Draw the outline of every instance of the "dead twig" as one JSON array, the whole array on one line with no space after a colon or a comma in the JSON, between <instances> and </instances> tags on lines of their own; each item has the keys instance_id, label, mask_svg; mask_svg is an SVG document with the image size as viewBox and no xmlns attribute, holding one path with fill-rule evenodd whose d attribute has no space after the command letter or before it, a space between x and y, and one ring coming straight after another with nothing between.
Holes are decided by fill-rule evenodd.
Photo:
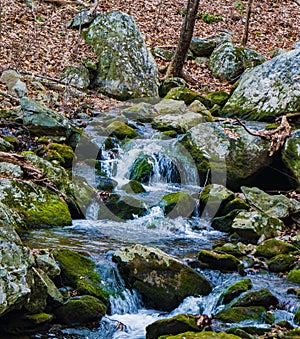
<instances>
[{"instance_id":1,"label":"dead twig","mask_svg":"<svg viewBox=\"0 0 300 339\"><path fill-rule=\"evenodd\" d=\"M0 90L0 95L1 95L17 102L20 102L20 99L17 97L9 94Z\"/></svg>"}]
</instances>

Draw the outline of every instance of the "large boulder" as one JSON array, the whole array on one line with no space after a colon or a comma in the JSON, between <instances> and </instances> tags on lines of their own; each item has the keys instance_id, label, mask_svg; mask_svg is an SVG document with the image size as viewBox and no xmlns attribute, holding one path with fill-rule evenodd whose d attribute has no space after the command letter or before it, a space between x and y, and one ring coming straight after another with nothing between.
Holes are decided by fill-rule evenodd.
<instances>
[{"instance_id":1,"label":"large boulder","mask_svg":"<svg viewBox=\"0 0 300 339\"><path fill-rule=\"evenodd\" d=\"M259 176L260 171L270 165L272 161L268 154L269 143L261 138L249 134L241 126L223 125L213 122L198 125L190 129L188 137L182 142L193 157L197 166L200 178L200 182L203 183L207 180L208 171L210 171L211 181L214 183L226 185L229 189L238 190L242 184L252 185L261 179Z\"/></svg>"},{"instance_id":2,"label":"large boulder","mask_svg":"<svg viewBox=\"0 0 300 339\"><path fill-rule=\"evenodd\" d=\"M110 96L123 100L131 98L145 97L154 97L158 96L158 72L157 67L152 56L148 50L133 18L126 14L116 11L99 14L88 28L83 34L86 41L94 50L98 59L97 73L94 85L98 86L99 90Z\"/></svg>"},{"instance_id":3,"label":"large boulder","mask_svg":"<svg viewBox=\"0 0 300 339\"><path fill-rule=\"evenodd\" d=\"M208 66L214 77L218 78L222 81L234 81L243 73L246 68L251 68L258 65L262 64L266 59L260 54L253 50L248 49L234 46L234 44L230 41L226 41L215 48L210 57L209 64Z\"/></svg>"},{"instance_id":4,"label":"large boulder","mask_svg":"<svg viewBox=\"0 0 300 339\"><path fill-rule=\"evenodd\" d=\"M118 268L125 281L129 286L138 290L142 296L144 303L148 307L166 311L170 311L178 306L187 296L196 295L208 295L211 291L211 285L203 276L177 260L158 249L137 244L130 247L123 247L116 251L113 258L118 262Z\"/></svg>"},{"instance_id":5,"label":"large boulder","mask_svg":"<svg viewBox=\"0 0 300 339\"><path fill-rule=\"evenodd\" d=\"M161 200L160 204L164 210L165 215L166 215L170 218L177 218L178 216L189 217L191 216L194 210L195 206L195 199L190 195L186 192L177 192L173 193L170 193L163 196Z\"/></svg>"},{"instance_id":6,"label":"large boulder","mask_svg":"<svg viewBox=\"0 0 300 339\"><path fill-rule=\"evenodd\" d=\"M245 119L266 121L274 120L276 116L292 112L296 112L300 110L300 84L299 80L300 72L300 49L296 49L280 55L244 73L240 80L238 85L224 107L223 112L229 116L238 116Z\"/></svg>"}]
</instances>

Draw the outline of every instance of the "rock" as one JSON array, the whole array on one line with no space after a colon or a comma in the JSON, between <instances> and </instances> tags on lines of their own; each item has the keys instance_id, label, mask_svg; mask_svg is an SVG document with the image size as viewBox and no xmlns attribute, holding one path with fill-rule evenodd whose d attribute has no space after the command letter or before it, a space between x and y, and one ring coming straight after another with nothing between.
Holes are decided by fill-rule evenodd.
<instances>
[{"instance_id":1,"label":"rock","mask_svg":"<svg viewBox=\"0 0 300 339\"><path fill-rule=\"evenodd\" d=\"M296 265L297 259L295 256L287 254L279 254L275 256L268 261L268 266L270 271L275 273L286 272L290 270Z\"/></svg>"},{"instance_id":2,"label":"rock","mask_svg":"<svg viewBox=\"0 0 300 339\"><path fill-rule=\"evenodd\" d=\"M263 215L258 212L252 211L240 211L233 221L232 230L237 233L240 237L256 243L261 236L262 240L274 237L276 236L286 228L284 224L280 219Z\"/></svg>"},{"instance_id":3,"label":"rock","mask_svg":"<svg viewBox=\"0 0 300 339\"><path fill-rule=\"evenodd\" d=\"M262 290L248 292L232 303L231 302L231 307L238 307L259 306L263 306L267 308L268 308L272 306L277 306L279 301L278 300L267 288L260 289Z\"/></svg>"},{"instance_id":4,"label":"rock","mask_svg":"<svg viewBox=\"0 0 300 339\"><path fill-rule=\"evenodd\" d=\"M232 255L228 254L219 254L213 251L203 250L201 250L197 255L197 259L201 262L207 265L208 268L215 270L219 270L224 272L233 271L243 271L243 265L237 258Z\"/></svg>"},{"instance_id":5,"label":"rock","mask_svg":"<svg viewBox=\"0 0 300 339\"><path fill-rule=\"evenodd\" d=\"M95 270L95 264L92 260L85 256L72 250L63 248L61 249L56 249L52 251L53 256L59 263L61 271L61 275L56 280L57 284L64 286L70 286L76 290L79 295L88 295L93 296L99 299L106 304L108 303L108 293L101 289L100 285L101 279L99 275Z\"/></svg>"},{"instance_id":6,"label":"rock","mask_svg":"<svg viewBox=\"0 0 300 339\"><path fill-rule=\"evenodd\" d=\"M21 98L27 94L28 90L26 84L21 80L22 76L20 74L13 70L5 70L7 71L3 71L1 77L0 76L0 81L6 85L9 91L10 92L14 95L19 96L17 97Z\"/></svg>"},{"instance_id":7,"label":"rock","mask_svg":"<svg viewBox=\"0 0 300 339\"><path fill-rule=\"evenodd\" d=\"M61 76L61 81L66 84L74 86L80 89L86 89L89 87L90 83L90 75L89 71L86 67L82 66L74 67L76 66L66 66Z\"/></svg>"},{"instance_id":8,"label":"rock","mask_svg":"<svg viewBox=\"0 0 300 339\"><path fill-rule=\"evenodd\" d=\"M21 107L23 112L23 118L24 124L34 135L41 136L65 137L69 143L74 139L79 138L81 131L75 126L66 118L62 115L54 111L47 107L41 102L27 97L20 98Z\"/></svg>"},{"instance_id":9,"label":"rock","mask_svg":"<svg viewBox=\"0 0 300 339\"><path fill-rule=\"evenodd\" d=\"M73 160L75 156L73 149L70 146L56 143L55 144L54 142L49 145L49 149L47 146L46 149L47 149L47 153L45 153L45 159L50 161L53 160L53 153L51 153L51 150L56 152L59 156L59 158L57 159L54 158L54 160L58 160L59 164L64 167L70 169L72 166Z\"/></svg>"},{"instance_id":10,"label":"rock","mask_svg":"<svg viewBox=\"0 0 300 339\"><path fill-rule=\"evenodd\" d=\"M185 332L190 331L199 332L200 328L197 325L197 321L200 317L190 314L181 314L173 317L156 321L146 327L146 339L156 339L163 335L174 335Z\"/></svg>"},{"instance_id":11,"label":"rock","mask_svg":"<svg viewBox=\"0 0 300 339\"><path fill-rule=\"evenodd\" d=\"M300 202L293 199L289 199L289 198L283 195L270 195L259 189L255 187L253 188L242 186L241 189L244 194L246 199L250 205L254 207L258 210L266 214L266 215L282 219L286 218L292 215L300 212Z\"/></svg>"},{"instance_id":12,"label":"rock","mask_svg":"<svg viewBox=\"0 0 300 339\"><path fill-rule=\"evenodd\" d=\"M187 88L179 87L175 87L177 88L171 88L170 90L165 97L165 99L174 100L184 101L186 105L190 105L194 100L198 100L206 106L210 108L212 106L211 101L203 96L199 93L194 91L192 91Z\"/></svg>"},{"instance_id":13,"label":"rock","mask_svg":"<svg viewBox=\"0 0 300 339\"><path fill-rule=\"evenodd\" d=\"M299 307L296 312L293 320L296 325L300 325L300 307Z\"/></svg>"},{"instance_id":14,"label":"rock","mask_svg":"<svg viewBox=\"0 0 300 339\"><path fill-rule=\"evenodd\" d=\"M96 178L97 188L98 190L103 191L108 191L110 192L114 190L114 189L118 184L119 183L115 180L111 178L107 178L103 176L97 176Z\"/></svg>"},{"instance_id":15,"label":"rock","mask_svg":"<svg viewBox=\"0 0 300 339\"><path fill-rule=\"evenodd\" d=\"M132 139L138 137L139 135L134 129L123 122L119 121L114 121L108 125L106 129L110 136L116 137L117 139L121 140L128 139Z\"/></svg>"},{"instance_id":16,"label":"rock","mask_svg":"<svg viewBox=\"0 0 300 339\"><path fill-rule=\"evenodd\" d=\"M280 254L288 254L292 252L297 252L297 248L293 245L285 242L278 239L269 239L264 242L264 243L257 246L255 254L257 257L261 257L271 258L276 256Z\"/></svg>"},{"instance_id":17,"label":"rock","mask_svg":"<svg viewBox=\"0 0 300 339\"><path fill-rule=\"evenodd\" d=\"M299 130L291 134L291 136L287 138L283 148L282 151L282 159L285 165L289 170L293 177L296 182L294 185L297 189L299 192L300 188L300 132Z\"/></svg>"},{"instance_id":18,"label":"rock","mask_svg":"<svg viewBox=\"0 0 300 339\"><path fill-rule=\"evenodd\" d=\"M154 56L166 61L171 61L174 55L175 55L175 52L176 51L161 47L153 47L151 50L151 51Z\"/></svg>"},{"instance_id":19,"label":"rock","mask_svg":"<svg viewBox=\"0 0 300 339\"><path fill-rule=\"evenodd\" d=\"M211 92L207 94L207 98L214 104L216 104L220 106L224 106L227 101L229 98L229 94L224 91L214 91L216 92Z\"/></svg>"},{"instance_id":20,"label":"rock","mask_svg":"<svg viewBox=\"0 0 300 339\"><path fill-rule=\"evenodd\" d=\"M222 297L222 302L223 304L227 304L244 292L245 292L252 288L252 283L250 279L245 279L238 281L229 286L222 294L221 299Z\"/></svg>"},{"instance_id":21,"label":"rock","mask_svg":"<svg viewBox=\"0 0 300 339\"><path fill-rule=\"evenodd\" d=\"M175 100L171 99L163 99L158 103L153 106L159 115L175 114L179 114L185 111L186 110L186 106L184 102L184 101Z\"/></svg>"},{"instance_id":22,"label":"rock","mask_svg":"<svg viewBox=\"0 0 300 339\"><path fill-rule=\"evenodd\" d=\"M76 14L73 18L67 25L68 28L82 29L89 26L94 19L96 18L97 14L98 13L92 12L94 13L89 13L92 11L88 10L83 10Z\"/></svg>"},{"instance_id":23,"label":"rock","mask_svg":"<svg viewBox=\"0 0 300 339\"><path fill-rule=\"evenodd\" d=\"M173 88L177 88L179 87L184 88L186 87L186 83L184 80L184 79L176 77L172 77L168 78L165 78L167 79L163 80L159 88L159 94L162 98L166 96L169 91Z\"/></svg>"},{"instance_id":24,"label":"rock","mask_svg":"<svg viewBox=\"0 0 300 339\"><path fill-rule=\"evenodd\" d=\"M123 247L116 251L113 257L114 261L118 262L118 268L127 285L138 290L142 297L144 303L146 307L158 309L159 310L170 311L177 307L187 296L198 295L208 295L211 291L211 284L200 274L158 249L137 244L137 245L129 247Z\"/></svg>"},{"instance_id":25,"label":"rock","mask_svg":"<svg viewBox=\"0 0 300 339\"><path fill-rule=\"evenodd\" d=\"M227 323L237 323L248 320L263 321L265 316L266 312L265 308L261 306L251 306L247 307L233 307L223 310L219 312L215 315L215 319Z\"/></svg>"},{"instance_id":26,"label":"rock","mask_svg":"<svg viewBox=\"0 0 300 339\"><path fill-rule=\"evenodd\" d=\"M291 282L295 283L300 284L300 269L294 269L290 271L287 276L286 279Z\"/></svg>"},{"instance_id":27,"label":"rock","mask_svg":"<svg viewBox=\"0 0 300 339\"><path fill-rule=\"evenodd\" d=\"M128 183L122 186L122 190L129 194L137 194L144 193L147 191L144 188L141 183L135 180L130 180Z\"/></svg>"},{"instance_id":28,"label":"rock","mask_svg":"<svg viewBox=\"0 0 300 339\"><path fill-rule=\"evenodd\" d=\"M214 38L213 37L209 38L205 38L193 37L190 44L189 48L192 52L195 57L205 57L210 56L216 46L216 42Z\"/></svg>"},{"instance_id":29,"label":"rock","mask_svg":"<svg viewBox=\"0 0 300 339\"><path fill-rule=\"evenodd\" d=\"M149 97L154 97L158 96L158 72L156 64L151 54L147 49L144 41L133 18L127 14L116 11L99 14L93 21L86 31L82 33L88 44L93 47L95 53L98 59L97 73L94 85L98 87L103 93L121 100L126 100L130 98Z\"/></svg>"},{"instance_id":30,"label":"rock","mask_svg":"<svg viewBox=\"0 0 300 339\"><path fill-rule=\"evenodd\" d=\"M189 134L182 142L185 147L189 150L195 161L199 172L200 182L205 183L208 171L210 168L211 181L216 184L225 184L230 189L238 191L241 185L252 185L260 181L259 175L260 171L270 165L272 161L268 154L269 143L259 137L252 136L239 126L228 126L224 127L220 124L215 122L207 122L209 123L200 124L190 129Z\"/></svg>"},{"instance_id":31,"label":"rock","mask_svg":"<svg viewBox=\"0 0 300 339\"><path fill-rule=\"evenodd\" d=\"M232 327L225 331L227 332L225 333L237 335L239 338L248 339L254 339L256 338L252 335L248 333L240 328L234 327Z\"/></svg>"},{"instance_id":32,"label":"rock","mask_svg":"<svg viewBox=\"0 0 300 339\"><path fill-rule=\"evenodd\" d=\"M300 49L296 49L280 55L246 72L240 79L237 87L223 108L222 112L232 117L236 115L243 119L267 121L273 121L275 117L300 110L299 91L299 82L294 80L299 77Z\"/></svg>"},{"instance_id":33,"label":"rock","mask_svg":"<svg viewBox=\"0 0 300 339\"><path fill-rule=\"evenodd\" d=\"M106 307L101 301L94 297L89 295L85 295L83 296L74 298L67 301L66 303L55 310L56 321L68 325L76 325L80 324L85 325L95 322L98 323L101 318L105 315L106 311Z\"/></svg>"},{"instance_id":34,"label":"rock","mask_svg":"<svg viewBox=\"0 0 300 339\"><path fill-rule=\"evenodd\" d=\"M143 201L135 198L131 196L121 196L117 194L111 194L109 198L104 202L100 204L98 214L98 219L102 220L104 219L120 221L128 220L133 219L137 216L141 216L146 213L147 209Z\"/></svg>"},{"instance_id":35,"label":"rock","mask_svg":"<svg viewBox=\"0 0 300 339\"><path fill-rule=\"evenodd\" d=\"M237 47L231 42L225 42L216 48L215 48L210 57L208 68L212 73L212 75L222 81L235 81L239 75L243 73L246 68L254 67L263 63L266 59L260 54L253 50Z\"/></svg>"},{"instance_id":36,"label":"rock","mask_svg":"<svg viewBox=\"0 0 300 339\"><path fill-rule=\"evenodd\" d=\"M190 217L192 214L194 210L195 206L195 199L187 193L185 192L178 192L174 193L170 193L163 196L161 200L160 205L163 207L165 215L170 218L176 218L179 216L186 217Z\"/></svg>"},{"instance_id":37,"label":"rock","mask_svg":"<svg viewBox=\"0 0 300 339\"><path fill-rule=\"evenodd\" d=\"M206 332L186 332L176 335L168 335L159 337L158 339L207 339L240 339L240 337L232 334L228 334L223 332L214 332L208 331Z\"/></svg>"},{"instance_id":38,"label":"rock","mask_svg":"<svg viewBox=\"0 0 300 339\"><path fill-rule=\"evenodd\" d=\"M209 122L213 122L214 120L214 118L211 113L206 107L203 103L198 100L194 100L190 105L188 108L189 111L201 114L205 121Z\"/></svg>"},{"instance_id":39,"label":"rock","mask_svg":"<svg viewBox=\"0 0 300 339\"><path fill-rule=\"evenodd\" d=\"M52 279L59 275L60 275L61 271L59 266L55 260L52 254L47 250L39 250L39 251L33 254L34 255L36 267L41 270L45 273Z\"/></svg>"},{"instance_id":40,"label":"rock","mask_svg":"<svg viewBox=\"0 0 300 339\"><path fill-rule=\"evenodd\" d=\"M135 180L144 183L150 182L149 181L153 173L153 169L155 161L152 157L146 154L143 154L137 157L129 171L129 179L131 180Z\"/></svg>"},{"instance_id":41,"label":"rock","mask_svg":"<svg viewBox=\"0 0 300 339\"><path fill-rule=\"evenodd\" d=\"M9 142L4 139L5 138L0 137L0 151L4 152L8 152L13 150L14 147Z\"/></svg>"},{"instance_id":42,"label":"rock","mask_svg":"<svg viewBox=\"0 0 300 339\"><path fill-rule=\"evenodd\" d=\"M125 117L131 120L142 122L152 122L153 117L157 114L153 106L154 105L152 105L148 103L142 102L135 105L125 109L121 111Z\"/></svg>"},{"instance_id":43,"label":"rock","mask_svg":"<svg viewBox=\"0 0 300 339\"><path fill-rule=\"evenodd\" d=\"M170 130L174 130L178 133L183 133L187 132L190 128L195 126L199 124L200 123L205 122L205 120L201 114L187 111L189 112L184 113L176 114L159 115L154 118L154 127L158 129L163 131Z\"/></svg>"}]
</instances>

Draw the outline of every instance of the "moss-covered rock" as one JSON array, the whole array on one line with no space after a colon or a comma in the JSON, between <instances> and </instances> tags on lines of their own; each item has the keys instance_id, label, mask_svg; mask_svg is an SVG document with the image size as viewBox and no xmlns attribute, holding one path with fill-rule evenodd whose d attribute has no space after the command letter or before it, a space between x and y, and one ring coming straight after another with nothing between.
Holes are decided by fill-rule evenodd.
<instances>
[{"instance_id":1,"label":"moss-covered rock","mask_svg":"<svg viewBox=\"0 0 300 339\"><path fill-rule=\"evenodd\" d=\"M75 155L74 152L70 146L56 143L51 143L49 147L50 150L54 150L57 151L62 158L62 163L61 161L60 165L66 168L71 168L72 166L72 162L74 158Z\"/></svg>"},{"instance_id":2,"label":"moss-covered rock","mask_svg":"<svg viewBox=\"0 0 300 339\"><path fill-rule=\"evenodd\" d=\"M175 218L179 216L187 217L191 216L194 210L195 206L195 201L193 197L191 196L186 192L178 192L174 193L171 193L167 194L162 197L160 205L163 207L165 215L171 218Z\"/></svg>"},{"instance_id":3,"label":"moss-covered rock","mask_svg":"<svg viewBox=\"0 0 300 339\"><path fill-rule=\"evenodd\" d=\"M80 324L85 325L90 324L94 322L98 322L106 312L106 306L98 299L92 296L88 295L83 296L79 297L68 300L66 303L59 307L55 311L56 321L63 324L72 325L76 325Z\"/></svg>"},{"instance_id":4,"label":"moss-covered rock","mask_svg":"<svg viewBox=\"0 0 300 339\"><path fill-rule=\"evenodd\" d=\"M202 103L207 107L212 107L211 102L211 101L200 94L200 93L192 91L187 88L179 87L174 87L176 88L171 88L170 90L165 97L165 99L181 100L184 101L186 105L190 105L194 100L198 100Z\"/></svg>"},{"instance_id":5,"label":"moss-covered rock","mask_svg":"<svg viewBox=\"0 0 300 339\"><path fill-rule=\"evenodd\" d=\"M230 305L233 307L238 307L243 306L241 307L254 306L263 306L267 308L271 306L277 306L278 304L278 299L266 288L260 289L262 290L248 292L235 301Z\"/></svg>"},{"instance_id":6,"label":"moss-covered rock","mask_svg":"<svg viewBox=\"0 0 300 339\"><path fill-rule=\"evenodd\" d=\"M163 335L174 335L185 332L192 331L197 332L201 330L197 325L197 321L200 317L190 314L180 314L170 318L159 320L151 324L146 327L146 339L156 339Z\"/></svg>"},{"instance_id":7,"label":"moss-covered rock","mask_svg":"<svg viewBox=\"0 0 300 339\"><path fill-rule=\"evenodd\" d=\"M66 66L61 76L62 80L62 82L76 87L82 89L87 89L90 84L90 75L89 71L86 67L82 66Z\"/></svg>"},{"instance_id":8,"label":"moss-covered rock","mask_svg":"<svg viewBox=\"0 0 300 339\"><path fill-rule=\"evenodd\" d=\"M131 180L135 180L144 183L150 182L149 181L153 173L153 169L155 161L152 157L146 154L143 154L138 157L135 160L129 171L129 179Z\"/></svg>"},{"instance_id":9,"label":"moss-covered rock","mask_svg":"<svg viewBox=\"0 0 300 339\"><path fill-rule=\"evenodd\" d=\"M251 306L247 307L232 307L221 311L216 314L215 317L218 320L227 323L238 323L246 320L250 320L263 321L264 315L265 317L266 312L265 308L261 306Z\"/></svg>"},{"instance_id":10,"label":"moss-covered rock","mask_svg":"<svg viewBox=\"0 0 300 339\"><path fill-rule=\"evenodd\" d=\"M159 337L158 339L238 339L242 338L233 334L229 334L222 332L213 332L207 331L209 332L185 332L174 336L172 335L167 335Z\"/></svg>"},{"instance_id":11,"label":"moss-covered rock","mask_svg":"<svg viewBox=\"0 0 300 339\"><path fill-rule=\"evenodd\" d=\"M286 278L289 281L295 283L300 284L300 269L293 269L295 270L291 270L288 274Z\"/></svg>"},{"instance_id":12,"label":"moss-covered rock","mask_svg":"<svg viewBox=\"0 0 300 339\"><path fill-rule=\"evenodd\" d=\"M215 104L219 105L220 106L224 106L225 104L229 98L229 94L224 91L214 91L216 92L212 92L208 93L207 98Z\"/></svg>"},{"instance_id":13,"label":"moss-covered rock","mask_svg":"<svg viewBox=\"0 0 300 339\"><path fill-rule=\"evenodd\" d=\"M217 42L216 41L213 37L207 38L193 37L192 39L189 47L195 57L206 57L210 56L216 46Z\"/></svg>"},{"instance_id":14,"label":"moss-covered rock","mask_svg":"<svg viewBox=\"0 0 300 339\"><path fill-rule=\"evenodd\" d=\"M160 97L165 97L169 91L173 88L180 88L178 87L184 88L186 87L186 83L185 83L184 79L176 77L172 77L164 80L161 84L159 88L159 93Z\"/></svg>"},{"instance_id":15,"label":"moss-covered rock","mask_svg":"<svg viewBox=\"0 0 300 339\"><path fill-rule=\"evenodd\" d=\"M216 217L212 219L211 226L215 229L222 232L230 232L232 229L231 225L232 226L234 218L235 218L240 211L241 210L236 209L225 215L224 216Z\"/></svg>"},{"instance_id":16,"label":"moss-covered rock","mask_svg":"<svg viewBox=\"0 0 300 339\"><path fill-rule=\"evenodd\" d=\"M271 258L276 256L280 254L289 254L289 253L297 251L297 248L293 245L291 244L278 239L269 239L262 244L258 245L256 249L255 255L257 256L261 256L267 258Z\"/></svg>"},{"instance_id":17,"label":"moss-covered rock","mask_svg":"<svg viewBox=\"0 0 300 339\"><path fill-rule=\"evenodd\" d=\"M248 333L242 329L237 327L233 327L226 330L226 333L231 334L237 335L239 337L243 339L254 339L256 338L252 335Z\"/></svg>"},{"instance_id":18,"label":"moss-covered rock","mask_svg":"<svg viewBox=\"0 0 300 339\"><path fill-rule=\"evenodd\" d=\"M67 249L55 249L52 253L54 257L59 263L61 270L61 274L58 280L57 278L57 283L66 286L70 286L76 290L80 295L90 295L98 298L107 304L108 300L108 296L107 292L103 291L99 285L101 281L99 274L95 270L95 264L92 260L85 256L81 254L71 250Z\"/></svg>"},{"instance_id":19,"label":"moss-covered rock","mask_svg":"<svg viewBox=\"0 0 300 339\"><path fill-rule=\"evenodd\" d=\"M118 184L119 183L115 180L111 178L108 178L104 176L98 176L97 175L96 180L97 189L101 191L108 191L110 192L114 190L114 189Z\"/></svg>"},{"instance_id":20,"label":"moss-covered rock","mask_svg":"<svg viewBox=\"0 0 300 339\"><path fill-rule=\"evenodd\" d=\"M114 121L108 125L106 129L107 131L110 135L115 137L120 140L128 139L132 139L138 137L139 135L133 128L129 126L125 123L121 121Z\"/></svg>"},{"instance_id":21,"label":"moss-covered rock","mask_svg":"<svg viewBox=\"0 0 300 339\"><path fill-rule=\"evenodd\" d=\"M188 107L189 111L194 112L199 114L204 118L206 122L212 122L214 121L214 117L213 117L211 112L203 103L198 100L194 100Z\"/></svg>"},{"instance_id":22,"label":"moss-covered rock","mask_svg":"<svg viewBox=\"0 0 300 339\"><path fill-rule=\"evenodd\" d=\"M122 190L129 194L135 193L133 194L145 193L146 191L140 182L139 182L135 180L130 180L128 183L122 186Z\"/></svg>"},{"instance_id":23,"label":"moss-covered rock","mask_svg":"<svg viewBox=\"0 0 300 339\"><path fill-rule=\"evenodd\" d=\"M245 279L238 281L229 286L222 294L222 303L226 304L230 302L244 292L245 292L252 288L252 283L250 279Z\"/></svg>"},{"instance_id":24,"label":"moss-covered rock","mask_svg":"<svg viewBox=\"0 0 300 339\"><path fill-rule=\"evenodd\" d=\"M141 295L145 306L161 310L170 311L177 307L187 296L198 295L208 295L211 291L211 284L200 274L158 249L141 245L136 245L129 247L124 247L116 251L113 258L118 264L118 268L128 287L137 289Z\"/></svg>"},{"instance_id":25,"label":"moss-covered rock","mask_svg":"<svg viewBox=\"0 0 300 339\"><path fill-rule=\"evenodd\" d=\"M232 255L228 254L219 254L213 251L203 250L201 250L197 255L198 260L205 264L207 264L210 269L218 270L227 272L228 271L241 271L241 273L243 269L243 265L237 258Z\"/></svg>"},{"instance_id":26,"label":"moss-covered rock","mask_svg":"<svg viewBox=\"0 0 300 339\"><path fill-rule=\"evenodd\" d=\"M282 272L286 272L290 270L295 266L297 262L297 258L295 256L287 254L280 254L273 257L268 262L269 271L277 273Z\"/></svg>"}]
</instances>

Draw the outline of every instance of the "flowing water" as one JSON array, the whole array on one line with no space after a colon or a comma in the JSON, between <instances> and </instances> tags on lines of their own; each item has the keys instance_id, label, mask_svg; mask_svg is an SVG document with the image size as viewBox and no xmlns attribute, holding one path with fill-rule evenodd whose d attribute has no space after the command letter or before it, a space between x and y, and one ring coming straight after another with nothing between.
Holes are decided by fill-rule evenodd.
<instances>
[{"instance_id":1,"label":"flowing water","mask_svg":"<svg viewBox=\"0 0 300 339\"><path fill-rule=\"evenodd\" d=\"M225 243L227 235L212 229L209 225L209 219L201 218L195 212L192 218L179 217L175 219L166 218L158 202L163 195L170 192L185 191L196 197L204 183L200 183L195 166L190 155L179 143L179 139L164 139L148 125L140 127L143 138L130 141L122 147L116 144L115 149L106 151L104 145L105 137L99 135L97 127L101 120L89 126L85 131L100 151L93 155L100 160L101 169L107 176L117 181L118 185L115 190L119 195L127 195L120 188L127 182L130 169L136 158L141 154L148 154L154 162L153 173L149 182L144 185L146 192L135 196L142 200L147 209L146 215L125 221L98 220L99 203L92 199L84 220L74 220L72 226L59 228L33 230L27 237L26 242L32 248L43 248L66 247L76 250L88 252L97 264L97 269L101 275L103 287L113 295L110 300L110 312L101 321L98 328L91 330L84 328L51 329L47 334L39 333L31 338L78 338L101 339L145 339L145 326L157 320L182 313L203 314L212 315L223 308L218 303L223 289L241 278L237 273L228 274L207 270L199 271L214 285L211 295L186 298L181 305L170 313L166 313L155 310L145 309L137 292L126 289L115 265L111 259L113 252L120 247L138 243L157 247L185 262L191 261L200 249L209 249L216 243ZM248 274L253 283L253 289L269 288L279 299L282 306L280 310L273 310L276 320L292 321L295 311L300 304L296 296L285 294L289 285L283 278L267 273L248 273ZM97 176L93 168L80 161L74 165L73 172L82 176L93 186L97 186ZM251 322L250 325L262 326Z\"/></svg>"}]
</instances>

